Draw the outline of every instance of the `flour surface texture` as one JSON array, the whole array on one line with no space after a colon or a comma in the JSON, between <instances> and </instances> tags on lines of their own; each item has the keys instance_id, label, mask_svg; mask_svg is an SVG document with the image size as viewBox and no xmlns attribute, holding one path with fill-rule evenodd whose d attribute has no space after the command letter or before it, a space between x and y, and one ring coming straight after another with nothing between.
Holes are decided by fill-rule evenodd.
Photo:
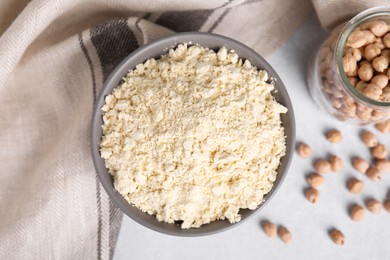
<instances>
[{"instance_id":1,"label":"flour surface texture","mask_svg":"<svg viewBox=\"0 0 390 260\"><path fill-rule=\"evenodd\" d=\"M271 94L274 85L266 83L268 77L267 73L251 65L249 61L240 59L236 53L223 47L216 52L207 48L195 45L180 44L158 59L150 59L139 65L125 76L121 84L105 97L105 104L102 108L103 112L103 135L100 147L101 156L105 159L105 164L114 179L114 187L128 202L143 211L156 216L157 220L169 223L180 221L183 229L196 228L216 220L227 219L232 223L240 221L239 209L255 209L262 203L264 195L270 191L277 176L277 169L286 150L284 129L281 123L280 114L288 112L286 108L277 102Z\"/></svg>"}]
</instances>

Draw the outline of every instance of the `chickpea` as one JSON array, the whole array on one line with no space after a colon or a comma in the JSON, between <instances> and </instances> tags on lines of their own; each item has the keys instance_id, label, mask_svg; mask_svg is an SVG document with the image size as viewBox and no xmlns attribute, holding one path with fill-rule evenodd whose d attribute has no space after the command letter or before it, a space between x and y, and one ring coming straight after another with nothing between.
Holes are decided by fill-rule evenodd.
<instances>
[{"instance_id":1,"label":"chickpea","mask_svg":"<svg viewBox=\"0 0 390 260\"><path fill-rule=\"evenodd\" d=\"M285 243L290 243L292 240L292 235L290 231L285 227L280 227L278 231L278 235L281 240Z\"/></svg>"},{"instance_id":2,"label":"chickpea","mask_svg":"<svg viewBox=\"0 0 390 260\"><path fill-rule=\"evenodd\" d=\"M381 54L381 50L377 45L373 44L370 44L366 46L364 50L364 54L363 55L365 59L369 61L373 60L373 59Z\"/></svg>"},{"instance_id":3,"label":"chickpea","mask_svg":"<svg viewBox=\"0 0 390 260\"><path fill-rule=\"evenodd\" d=\"M352 103L354 104L348 104L350 105L345 104L341 107L339 111L343 113L344 115L348 117L353 118L356 116L356 104Z\"/></svg>"},{"instance_id":4,"label":"chickpea","mask_svg":"<svg viewBox=\"0 0 390 260\"><path fill-rule=\"evenodd\" d=\"M358 29L354 29L356 30L352 31L347 40L347 41L346 45L351 47L354 48L359 48L365 45L366 41L366 39L364 33Z\"/></svg>"},{"instance_id":5,"label":"chickpea","mask_svg":"<svg viewBox=\"0 0 390 260\"><path fill-rule=\"evenodd\" d=\"M370 81L374 74L374 72L373 68L371 64L363 64L358 70L358 75L361 80L366 81Z\"/></svg>"},{"instance_id":6,"label":"chickpea","mask_svg":"<svg viewBox=\"0 0 390 260\"><path fill-rule=\"evenodd\" d=\"M339 157L335 155L332 155L329 159L330 165L331 163L331 168L333 172L337 172L343 169L344 165L343 160Z\"/></svg>"},{"instance_id":7,"label":"chickpea","mask_svg":"<svg viewBox=\"0 0 390 260\"><path fill-rule=\"evenodd\" d=\"M331 95L330 100L331 104L334 108L339 109L341 108L342 104L343 103L339 100L341 99L336 98L332 96Z\"/></svg>"},{"instance_id":8,"label":"chickpea","mask_svg":"<svg viewBox=\"0 0 390 260\"><path fill-rule=\"evenodd\" d=\"M276 225L268 221L264 221L262 224L262 228L263 228L265 234L270 237L275 237L277 233L277 229Z\"/></svg>"},{"instance_id":9,"label":"chickpea","mask_svg":"<svg viewBox=\"0 0 390 260\"><path fill-rule=\"evenodd\" d=\"M314 166L317 172L321 174L330 172L331 170L331 165L328 161L323 159L320 159L315 162Z\"/></svg>"},{"instance_id":10,"label":"chickpea","mask_svg":"<svg viewBox=\"0 0 390 260\"><path fill-rule=\"evenodd\" d=\"M376 38L375 36L371 31L367 30L363 30L362 32L364 35L366 40L365 45L374 43L374 42Z\"/></svg>"},{"instance_id":11,"label":"chickpea","mask_svg":"<svg viewBox=\"0 0 390 260\"><path fill-rule=\"evenodd\" d=\"M312 187L310 187L305 190L305 194L308 201L314 204L318 202L319 198L319 194L318 190Z\"/></svg>"},{"instance_id":12,"label":"chickpea","mask_svg":"<svg viewBox=\"0 0 390 260\"><path fill-rule=\"evenodd\" d=\"M325 62L328 64L330 64L333 58L333 52L329 52L326 56L325 58Z\"/></svg>"},{"instance_id":13,"label":"chickpea","mask_svg":"<svg viewBox=\"0 0 390 260\"><path fill-rule=\"evenodd\" d=\"M390 131L390 120L388 120L375 124L376 129L383 133L389 133Z\"/></svg>"},{"instance_id":14,"label":"chickpea","mask_svg":"<svg viewBox=\"0 0 390 260\"><path fill-rule=\"evenodd\" d=\"M379 144L375 146L371 149L371 152L373 157L379 159L383 159L387 156L388 152L386 146L382 144Z\"/></svg>"},{"instance_id":15,"label":"chickpea","mask_svg":"<svg viewBox=\"0 0 390 260\"><path fill-rule=\"evenodd\" d=\"M359 81L360 80L356 77L352 77L350 76L348 77L350 84L351 82L351 85L355 87Z\"/></svg>"},{"instance_id":16,"label":"chickpea","mask_svg":"<svg viewBox=\"0 0 390 260\"><path fill-rule=\"evenodd\" d=\"M385 159L377 159L375 163L375 167L379 169L380 172L390 172L390 161Z\"/></svg>"},{"instance_id":17,"label":"chickpea","mask_svg":"<svg viewBox=\"0 0 390 260\"><path fill-rule=\"evenodd\" d=\"M345 52L345 55L350 54L353 56L356 61L360 61L362 58L362 54L360 50L360 49L348 47L347 48Z\"/></svg>"},{"instance_id":18,"label":"chickpea","mask_svg":"<svg viewBox=\"0 0 390 260\"><path fill-rule=\"evenodd\" d=\"M386 199L383 204L384 207L386 211L390 212L390 199Z\"/></svg>"},{"instance_id":19,"label":"chickpea","mask_svg":"<svg viewBox=\"0 0 390 260\"><path fill-rule=\"evenodd\" d=\"M307 158L311 156L312 154L312 152L311 147L304 143L300 143L297 148L298 155L303 158Z\"/></svg>"},{"instance_id":20,"label":"chickpea","mask_svg":"<svg viewBox=\"0 0 390 260\"><path fill-rule=\"evenodd\" d=\"M378 144L378 141L376 137L372 132L368 131L364 131L361 135L361 139L370 149Z\"/></svg>"},{"instance_id":21,"label":"chickpea","mask_svg":"<svg viewBox=\"0 0 390 260\"><path fill-rule=\"evenodd\" d=\"M390 33L386 33L388 34L384 35L383 40L383 44L388 48L390 48Z\"/></svg>"},{"instance_id":22,"label":"chickpea","mask_svg":"<svg viewBox=\"0 0 390 260\"><path fill-rule=\"evenodd\" d=\"M338 89L339 88L334 87L332 88L331 89L332 94L331 92L331 94L336 98L342 98L344 96L343 92Z\"/></svg>"},{"instance_id":23,"label":"chickpea","mask_svg":"<svg viewBox=\"0 0 390 260\"><path fill-rule=\"evenodd\" d=\"M369 167L369 163L365 160L361 158L357 157L356 157L352 159L352 164L355 169L359 172L361 173L365 173Z\"/></svg>"},{"instance_id":24,"label":"chickpea","mask_svg":"<svg viewBox=\"0 0 390 260\"><path fill-rule=\"evenodd\" d=\"M373 83L380 87L382 89L386 87L388 83L388 81L389 81L387 76L383 74L382 74L374 76L371 80L371 83Z\"/></svg>"},{"instance_id":25,"label":"chickpea","mask_svg":"<svg viewBox=\"0 0 390 260\"><path fill-rule=\"evenodd\" d=\"M342 98L343 104L349 107L352 107L355 103L352 97L351 97L347 95Z\"/></svg>"},{"instance_id":26,"label":"chickpea","mask_svg":"<svg viewBox=\"0 0 390 260\"><path fill-rule=\"evenodd\" d=\"M359 81L356 85L355 87L359 92L363 94L364 89L366 89L367 85L369 84L363 81Z\"/></svg>"},{"instance_id":27,"label":"chickpea","mask_svg":"<svg viewBox=\"0 0 390 260\"><path fill-rule=\"evenodd\" d=\"M371 62L367 60L363 60L359 62L359 66L363 66L363 65L367 64L371 65Z\"/></svg>"},{"instance_id":28,"label":"chickpea","mask_svg":"<svg viewBox=\"0 0 390 260\"><path fill-rule=\"evenodd\" d=\"M329 130L326 134L326 137L329 142L334 143L340 142L342 139L342 135L340 131L335 129L331 129L333 130Z\"/></svg>"},{"instance_id":29,"label":"chickpea","mask_svg":"<svg viewBox=\"0 0 390 260\"><path fill-rule=\"evenodd\" d=\"M349 180L347 184L347 187L350 192L356 194L361 193L364 187L364 183L359 180L355 178L353 178Z\"/></svg>"},{"instance_id":30,"label":"chickpea","mask_svg":"<svg viewBox=\"0 0 390 260\"><path fill-rule=\"evenodd\" d=\"M384 120L384 118L388 116L387 112L386 112L375 110L372 111L371 119L374 121L380 121Z\"/></svg>"},{"instance_id":31,"label":"chickpea","mask_svg":"<svg viewBox=\"0 0 390 260\"><path fill-rule=\"evenodd\" d=\"M357 204L354 204L350 210L350 215L351 219L355 221L359 221L363 220L364 216L364 208L361 206Z\"/></svg>"},{"instance_id":32,"label":"chickpea","mask_svg":"<svg viewBox=\"0 0 390 260\"><path fill-rule=\"evenodd\" d=\"M387 87L383 89L383 92L381 96L381 100L385 102L390 102L390 87Z\"/></svg>"},{"instance_id":33,"label":"chickpea","mask_svg":"<svg viewBox=\"0 0 390 260\"><path fill-rule=\"evenodd\" d=\"M363 94L367 97L374 100L378 100L382 94L382 89L380 87L373 83L371 83L366 86L367 87L363 90Z\"/></svg>"},{"instance_id":34,"label":"chickpea","mask_svg":"<svg viewBox=\"0 0 390 260\"><path fill-rule=\"evenodd\" d=\"M380 56L375 58L374 58L372 62L372 67L378 72L383 72L388 68L389 64L389 63L385 57L384 56Z\"/></svg>"},{"instance_id":35,"label":"chickpea","mask_svg":"<svg viewBox=\"0 0 390 260\"><path fill-rule=\"evenodd\" d=\"M364 111L357 111L356 115L357 115L358 118L364 121L366 121L370 120L371 116L371 111L366 111L362 110Z\"/></svg>"},{"instance_id":36,"label":"chickpea","mask_svg":"<svg viewBox=\"0 0 390 260\"><path fill-rule=\"evenodd\" d=\"M331 230L329 234L333 242L338 245L344 245L345 241L344 234L340 231L336 229L332 229L334 230Z\"/></svg>"},{"instance_id":37,"label":"chickpea","mask_svg":"<svg viewBox=\"0 0 390 260\"><path fill-rule=\"evenodd\" d=\"M308 178L306 179L310 186L315 187L317 187L323 184L324 182L324 177L321 175L317 173L313 173L306 177Z\"/></svg>"},{"instance_id":38,"label":"chickpea","mask_svg":"<svg viewBox=\"0 0 390 260\"><path fill-rule=\"evenodd\" d=\"M384 46L382 38L375 38L374 43L374 45L378 46L381 50L385 49L385 44Z\"/></svg>"},{"instance_id":39,"label":"chickpea","mask_svg":"<svg viewBox=\"0 0 390 260\"><path fill-rule=\"evenodd\" d=\"M366 107L367 106L361 104L357 104L357 111L359 111L367 113L371 113L373 110L372 108Z\"/></svg>"},{"instance_id":40,"label":"chickpea","mask_svg":"<svg viewBox=\"0 0 390 260\"><path fill-rule=\"evenodd\" d=\"M386 58L389 63L390 61L390 49L384 49L386 50L382 50L381 55L382 56Z\"/></svg>"},{"instance_id":41,"label":"chickpea","mask_svg":"<svg viewBox=\"0 0 390 260\"><path fill-rule=\"evenodd\" d=\"M357 67L357 63L355 58L354 58L352 54L348 54L343 57L343 68L346 73L348 72L355 71Z\"/></svg>"},{"instance_id":42,"label":"chickpea","mask_svg":"<svg viewBox=\"0 0 390 260\"><path fill-rule=\"evenodd\" d=\"M387 25L386 22L382 21L374 21L370 23L369 28L374 35L380 37L386 34L389 30Z\"/></svg>"},{"instance_id":43,"label":"chickpea","mask_svg":"<svg viewBox=\"0 0 390 260\"><path fill-rule=\"evenodd\" d=\"M323 88L326 93L331 94L332 94L331 84L330 84L328 80L324 80Z\"/></svg>"},{"instance_id":44,"label":"chickpea","mask_svg":"<svg viewBox=\"0 0 390 260\"><path fill-rule=\"evenodd\" d=\"M380 202L374 199L370 199L366 201L366 206L369 211L375 214L381 213L380 212L382 207Z\"/></svg>"},{"instance_id":45,"label":"chickpea","mask_svg":"<svg viewBox=\"0 0 390 260\"><path fill-rule=\"evenodd\" d=\"M377 167L373 166L375 167L371 167L367 170L366 175L367 177L373 181L380 181L382 178L380 170Z\"/></svg>"}]
</instances>

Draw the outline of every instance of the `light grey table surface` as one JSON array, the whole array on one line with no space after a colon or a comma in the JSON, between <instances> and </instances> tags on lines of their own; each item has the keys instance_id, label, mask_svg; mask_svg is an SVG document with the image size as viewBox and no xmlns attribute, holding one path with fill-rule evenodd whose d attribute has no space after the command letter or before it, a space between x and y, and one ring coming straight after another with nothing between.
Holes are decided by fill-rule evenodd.
<instances>
[{"instance_id":1,"label":"light grey table surface","mask_svg":"<svg viewBox=\"0 0 390 260\"><path fill-rule=\"evenodd\" d=\"M360 222L351 221L348 214L348 207L353 203L364 205L364 201L371 197L383 201L390 186L390 174L386 175L379 183L374 183L351 167L350 158L356 155L369 159L370 155L368 149L359 141L358 134L363 128L340 122L320 111L309 95L306 82L307 70L310 57L327 35L322 30L314 13L269 60L271 64L280 76L289 92L294 108L296 118L297 140L306 142L312 146L314 153L314 158L323 157L330 153L337 154L345 160L345 168L341 173L325 175L325 184L319 188L321 198L317 204L311 204L305 199L304 190L307 185L304 177L313 170L312 159L302 159L295 154L287 176L279 191L266 207L244 223L230 230L210 236L190 238L169 236L147 229L126 216L124 216L114 256L114 260L134 259L264 259L390 259L390 213L383 210L378 216L366 211L364 220ZM279 238L267 238L260 226L260 221L266 219L270 220L277 224L284 225L292 232L293 240L289 245L283 244ZM353 176L361 179L366 185L361 195L354 195L348 192L345 186L346 180ZM337 246L329 239L328 230L332 227L336 227L343 231L346 237L345 246ZM324 137L324 132L330 128L336 128L342 131L344 137L341 143L329 144ZM380 141L390 147L390 137L376 132ZM372 126L366 128L374 131Z\"/></svg>"}]
</instances>

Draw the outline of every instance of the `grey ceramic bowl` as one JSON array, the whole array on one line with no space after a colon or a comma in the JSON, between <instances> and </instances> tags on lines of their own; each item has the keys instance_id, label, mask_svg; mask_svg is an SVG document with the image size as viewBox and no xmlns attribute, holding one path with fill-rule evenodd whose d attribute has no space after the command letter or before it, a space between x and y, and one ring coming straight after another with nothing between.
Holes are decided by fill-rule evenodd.
<instances>
[{"instance_id":1,"label":"grey ceramic bowl","mask_svg":"<svg viewBox=\"0 0 390 260\"><path fill-rule=\"evenodd\" d=\"M99 178L102 184L109 196L120 209L128 216L139 223L149 228L166 234L180 236L198 236L207 235L223 231L238 225L246 220L251 216L260 211L269 201L277 191L286 175L293 155L295 136L295 122L293 108L287 92L282 82L277 74L271 66L257 53L245 45L232 39L215 34L194 32L175 34L150 43L138 49L123 60L112 73L105 83L95 105L92 121L92 128L91 145L94 164ZM134 69L136 65L145 61L149 58L157 58L166 53L168 48L174 47L179 43L189 43L202 45L216 50L223 46L229 49L233 49L242 59L248 59L251 63L259 68L267 71L270 77L276 78L276 82L275 86L277 90L274 94L277 100L282 104L288 108L288 113L282 116L282 122L285 130L287 150L285 156L281 159L281 163L278 169L278 175L271 191L265 195L264 201L256 210L241 210L242 221L232 224L226 220L222 221L217 221L204 225L197 229L188 229L184 230L177 224L167 224L159 221L153 216L143 212L128 203L113 187L113 180L105 166L104 161L100 156L99 150L99 146L102 135L102 130L101 125L103 124L101 107L103 106L105 96L111 93L112 89L119 85L119 84L128 71Z\"/></svg>"}]
</instances>

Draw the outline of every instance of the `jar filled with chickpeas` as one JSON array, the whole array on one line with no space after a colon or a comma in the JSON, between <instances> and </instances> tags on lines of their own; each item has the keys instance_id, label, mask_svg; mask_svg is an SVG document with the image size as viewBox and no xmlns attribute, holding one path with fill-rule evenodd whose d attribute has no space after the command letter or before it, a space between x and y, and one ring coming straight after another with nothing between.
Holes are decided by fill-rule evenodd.
<instances>
[{"instance_id":1,"label":"jar filled with chickpeas","mask_svg":"<svg viewBox=\"0 0 390 260\"><path fill-rule=\"evenodd\" d=\"M360 124L366 124L375 123L390 119L390 71L389 67L390 57L390 7L376 7L365 11L359 14L346 23L341 25L334 30L320 48L309 69L309 88L312 96L317 103L328 112L340 120Z\"/></svg>"}]
</instances>

